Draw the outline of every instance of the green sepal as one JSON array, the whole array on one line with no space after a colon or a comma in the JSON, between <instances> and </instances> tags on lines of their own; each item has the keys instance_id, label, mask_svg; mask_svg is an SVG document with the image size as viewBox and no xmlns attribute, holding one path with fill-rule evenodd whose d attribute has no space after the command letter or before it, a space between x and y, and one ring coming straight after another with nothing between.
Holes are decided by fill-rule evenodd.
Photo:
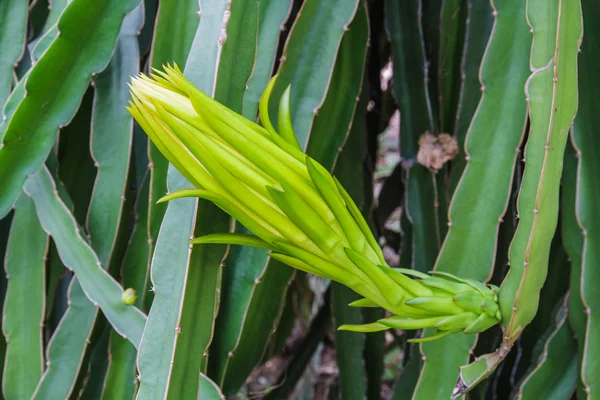
<instances>
[{"instance_id":1,"label":"green sepal","mask_svg":"<svg viewBox=\"0 0 600 400\"><path fill-rule=\"evenodd\" d=\"M261 127L254 122L246 118L220 103L197 88L186 78L177 65L168 65L164 70L163 76L173 85L174 85L188 97L193 107L199 115L206 115L205 111L209 112L216 118L226 121L228 120L236 123L236 127L241 124L251 131L264 137L268 138L269 136L265 129ZM194 98L198 104L193 103Z\"/></svg>"},{"instance_id":2,"label":"green sepal","mask_svg":"<svg viewBox=\"0 0 600 400\"><path fill-rule=\"evenodd\" d=\"M213 99L198 89L185 78L181 72L166 69L170 79L174 81L188 95L192 105L197 112L202 115L211 114L214 118L206 120L213 126L218 120L221 129L217 128L214 130L221 131L224 124L232 130L246 136L250 139L256 141L258 135L262 139L261 143L265 144L269 143L275 147L277 151L285 153L298 161L303 161L304 153L280 137L269 122L270 127L265 126L266 130L269 134L268 138L258 133L261 128L257 124L238 114ZM259 113L264 126L265 124L265 116L268 121L268 107L265 115L259 105ZM269 94L266 88L263 94L268 99Z\"/></svg>"},{"instance_id":3,"label":"green sepal","mask_svg":"<svg viewBox=\"0 0 600 400\"><path fill-rule=\"evenodd\" d=\"M253 188L260 193L265 192L263 187L258 188L256 185L274 184L274 181L284 182L300 194L300 196L312 205L321 217L328 223L333 225L337 225L333 213L328 209L327 205L313 186L305 166L299 168L288 159L286 163L275 157L273 153L226 129L220 133L236 151L241 153L243 148L244 157L248 159L251 168L257 167L256 172L264 171L264 174L269 177L269 184L264 181L256 182ZM243 176L247 174L241 168L248 168L245 163L237 165L235 172ZM227 160L223 161L221 156L220 161L224 166ZM218 141L214 145L219 145ZM250 177L246 179L254 179Z\"/></svg>"},{"instance_id":4,"label":"green sepal","mask_svg":"<svg viewBox=\"0 0 600 400\"><path fill-rule=\"evenodd\" d=\"M348 304L348 306L353 307L359 308L361 307L368 308L379 307L379 305L373 301L367 298L363 298L352 302Z\"/></svg>"},{"instance_id":5,"label":"green sepal","mask_svg":"<svg viewBox=\"0 0 600 400\"><path fill-rule=\"evenodd\" d=\"M260 121L263 126L269 133L273 137L279 136L270 120L269 113L269 102L273 88L274 88L278 75L274 75L269 81L266 86L261 95L259 103L259 117Z\"/></svg>"},{"instance_id":6,"label":"green sepal","mask_svg":"<svg viewBox=\"0 0 600 400\"><path fill-rule=\"evenodd\" d=\"M151 68L149 75L152 79L156 81L163 87L169 90L175 91L179 94L186 96L186 93L179 88L179 87L168 80L168 76L163 70L165 70L168 68L172 68L169 62L167 65L163 64L162 65L163 71L157 68ZM146 77L143 73L139 75L143 78Z\"/></svg>"},{"instance_id":7,"label":"green sepal","mask_svg":"<svg viewBox=\"0 0 600 400\"><path fill-rule=\"evenodd\" d=\"M263 195L262 202L266 197L265 186L273 182L260 173L252 164L243 161L212 138L202 133L192 126L170 114L160 104L154 104L162 119L192 154L204 167L199 171L205 175L202 180L206 189L214 191L222 191L217 182L223 184L229 181L236 186L232 189L231 185L225 187L233 194L234 188L242 182L253 189L258 193ZM210 175L206 173L205 169L209 171Z\"/></svg>"},{"instance_id":8,"label":"green sepal","mask_svg":"<svg viewBox=\"0 0 600 400\"><path fill-rule=\"evenodd\" d=\"M388 277L378 266L354 250L346 247L344 250L350 261L366 275L370 279L392 307L395 308L401 304L408 296L406 290L390 279Z\"/></svg>"},{"instance_id":9,"label":"green sepal","mask_svg":"<svg viewBox=\"0 0 600 400\"><path fill-rule=\"evenodd\" d=\"M370 228L363 216L351 197L337 179L338 178L333 177L334 180L339 192L343 199L349 211L369 244L379 259L382 264L386 264L386 262L382 250L372 233Z\"/></svg>"},{"instance_id":10,"label":"green sepal","mask_svg":"<svg viewBox=\"0 0 600 400\"><path fill-rule=\"evenodd\" d=\"M415 308L433 312L443 315L454 314L459 314L464 312L464 310L452 301L454 300L450 297L427 296L425 297L418 297L408 300L405 304L409 305Z\"/></svg>"},{"instance_id":11,"label":"green sepal","mask_svg":"<svg viewBox=\"0 0 600 400\"><path fill-rule=\"evenodd\" d=\"M446 317L440 316L420 318L408 318L397 316L392 316L392 317L381 319L377 321L382 324L391 328L406 330L414 330L434 327L438 323Z\"/></svg>"},{"instance_id":12,"label":"green sepal","mask_svg":"<svg viewBox=\"0 0 600 400\"><path fill-rule=\"evenodd\" d=\"M349 287L364 297L369 298L376 302L382 306L386 305L387 303L379 290L374 286L369 284L370 280L361 270L348 271L333 263L321 257L302 248L297 247L289 243L276 241L272 243L279 248L282 253L288 254L312 267L316 272L315 274L320 275L338 282Z\"/></svg>"},{"instance_id":13,"label":"green sepal","mask_svg":"<svg viewBox=\"0 0 600 400\"><path fill-rule=\"evenodd\" d=\"M291 155L271 140L271 138L258 134L248 127L242 127L243 131L237 131L228 124L213 116L207 116L206 124L207 128L202 128L203 124L195 128L209 132L215 131L219 133L212 136L218 137L227 143L238 152L243 154L249 159L272 176L277 176L278 171L283 174L289 175L288 170L296 174L309 183L310 179L303 163L304 158L299 156L297 157Z\"/></svg>"},{"instance_id":14,"label":"green sepal","mask_svg":"<svg viewBox=\"0 0 600 400\"><path fill-rule=\"evenodd\" d=\"M259 217L252 213L248 213L247 210L243 210L230 200L221 195L206 190L196 189L183 189L172 192L161 198L156 202L159 203L185 197L195 197L204 199L212 202L227 213L236 219L250 231L265 240L271 242L275 240L280 240L283 238L281 234L275 230Z\"/></svg>"},{"instance_id":15,"label":"green sepal","mask_svg":"<svg viewBox=\"0 0 600 400\"><path fill-rule=\"evenodd\" d=\"M428 272L433 276L436 276L445 278L456 282L459 283L467 284L466 280L456 276L456 275L447 272L436 270L432 270Z\"/></svg>"},{"instance_id":16,"label":"green sepal","mask_svg":"<svg viewBox=\"0 0 600 400\"><path fill-rule=\"evenodd\" d=\"M384 325L377 322L365 324L345 324L338 327L337 330L342 331L348 331L364 333L378 332L390 329L390 327Z\"/></svg>"},{"instance_id":17,"label":"green sepal","mask_svg":"<svg viewBox=\"0 0 600 400\"><path fill-rule=\"evenodd\" d=\"M293 193L298 195L301 198L316 212L325 223L331 226L337 233L341 235L344 233L339 221L336 219L336 215L331 208L326 199L321 195L316 187L312 185L313 181L307 182L295 174L287 173L281 170L275 170L272 175L279 181L281 186L285 191L289 191L286 187L290 188Z\"/></svg>"},{"instance_id":18,"label":"green sepal","mask_svg":"<svg viewBox=\"0 0 600 400\"><path fill-rule=\"evenodd\" d=\"M393 270L405 275L412 276L414 277L422 280L432 278L428 274L415 270L411 269L394 267Z\"/></svg>"},{"instance_id":19,"label":"green sepal","mask_svg":"<svg viewBox=\"0 0 600 400\"><path fill-rule=\"evenodd\" d=\"M269 256L273 259L281 262L291 267L299 270L304 272L324 277L333 280L333 278L329 276L325 273L296 258L292 256L286 254L278 253L269 253Z\"/></svg>"},{"instance_id":20,"label":"green sepal","mask_svg":"<svg viewBox=\"0 0 600 400\"><path fill-rule=\"evenodd\" d=\"M478 315L471 312L464 312L462 313L445 317L444 319L438 322L435 326L438 330L451 331L463 330L477 320Z\"/></svg>"},{"instance_id":21,"label":"green sepal","mask_svg":"<svg viewBox=\"0 0 600 400\"><path fill-rule=\"evenodd\" d=\"M261 198L242 183L216 160L210 152L209 152L198 142L201 147L197 147L191 150L202 165L215 180L228 192L231 197L235 197L241 203L244 208L247 208L269 224L270 226L277 227L281 234L293 242L302 243L306 241L306 237L303 232L269 202Z\"/></svg>"},{"instance_id":22,"label":"green sepal","mask_svg":"<svg viewBox=\"0 0 600 400\"><path fill-rule=\"evenodd\" d=\"M168 68L165 70L170 80L188 95L192 105L199 115L203 115L207 117L207 123L214 129L224 135L227 130L231 131L246 138L249 142L256 143L259 149L263 149L268 154L278 159L282 162L289 162L291 167L298 173L302 173L302 167L305 154L284 140L277 134L269 134L268 136L258 133L262 128L253 122L234 112L227 107L216 101L197 88L186 79L179 69L175 68ZM208 118L209 113L212 118Z\"/></svg>"},{"instance_id":23,"label":"green sepal","mask_svg":"<svg viewBox=\"0 0 600 400\"><path fill-rule=\"evenodd\" d=\"M171 128L178 133L178 135L196 158L201 160L203 157L202 153L209 153L220 166L221 166L238 182L249 187L258 194L262 201L268 200L268 195L265 187L274 183L274 179L263 173L250 162L244 158L240 158L226 146L210 137L199 132L194 135L191 131L192 127L186 129L182 124L178 128L170 124ZM165 116L165 119L172 120L174 125L176 123L174 118Z\"/></svg>"},{"instance_id":24,"label":"green sepal","mask_svg":"<svg viewBox=\"0 0 600 400\"><path fill-rule=\"evenodd\" d=\"M189 242L192 244L223 244L247 246L265 249L273 251L278 250L275 246L265 241L254 235L237 233L215 233L202 236L194 239Z\"/></svg>"},{"instance_id":25,"label":"green sepal","mask_svg":"<svg viewBox=\"0 0 600 400\"><path fill-rule=\"evenodd\" d=\"M484 297L482 301L481 307L484 312L489 316L496 319L500 320L501 319L500 314L500 309L498 303L488 297Z\"/></svg>"},{"instance_id":26,"label":"green sepal","mask_svg":"<svg viewBox=\"0 0 600 400\"><path fill-rule=\"evenodd\" d=\"M292 241L297 244L312 247L316 246L326 255L331 255L337 253L338 256L343 254L341 250L343 246L343 241L339 234L333 230L331 226L323 220L319 214L303 199L291 188L286 183L280 182L283 192L274 186L267 187L267 190L272 200L285 214L289 219L303 234L307 239L302 242Z\"/></svg>"},{"instance_id":27,"label":"green sepal","mask_svg":"<svg viewBox=\"0 0 600 400\"><path fill-rule=\"evenodd\" d=\"M461 292L473 290L470 286L452 281L444 278L433 277L429 277L422 280L423 284L431 288L439 289L454 295Z\"/></svg>"},{"instance_id":28,"label":"green sepal","mask_svg":"<svg viewBox=\"0 0 600 400\"><path fill-rule=\"evenodd\" d=\"M157 110L169 126L192 154L202 165L202 170L206 169L211 176L221 185L223 189L207 187L208 190L219 191L226 190L231 197L244 199L244 205L270 223L271 225L283 228L291 228L288 220L270 204L261 199L239 180L237 176L228 171L226 167L214 157L213 152L209 151L204 145L208 139L200 134L194 136L189 129L159 106L157 104ZM226 163L231 165L231 161L226 161Z\"/></svg>"},{"instance_id":29,"label":"green sepal","mask_svg":"<svg viewBox=\"0 0 600 400\"><path fill-rule=\"evenodd\" d=\"M471 286L481 293L483 296L492 298L496 295L495 294L490 288L483 283L473 279L467 278L463 280L467 283L467 284Z\"/></svg>"},{"instance_id":30,"label":"green sepal","mask_svg":"<svg viewBox=\"0 0 600 400\"><path fill-rule=\"evenodd\" d=\"M265 177L271 177L260 169L255 167L252 163L246 159L246 155L253 153L245 148L243 153L238 150L238 147L242 147L246 142L239 140L231 140L235 143L231 144L227 139L238 139L243 136L227 131L218 133L213 130L208 123L213 117L209 116L202 117L197 114L188 115L177 109L174 105L167 102L161 102L157 99L151 98L152 105L156 108L156 112L160 114L166 124L176 133L184 133L186 141L179 135L177 135L182 141L198 148L196 141L203 138L210 139L215 142L237 158L243 160L245 164L253 168L256 172L260 172ZM192 107L192 113L196 112Z\"/></svg>"},{"instance_id":31,"label":"green sepal","mask_svg":"<svg viewBox=\"0 0 600 400\"><path fill-rule=\"evenodd\" d=\"M465 309L477 313L481 313L483 310L482 304L483 302L483 298L479 292L474 290L459 293L453 296L453 300L454 300L456 304Z\"/></svg>"},{"instance_id":32,"label":"green sepal","mask_svg":"<svg viewBox=\"0 0 600 400\"><path fill-rule=\"evenodd\" d=\"M325 168L307 156L306 161L307 170L312 181L338 222L351 247L364 253L367 249L372 251L360 228L348 210L344 201L338 191L334 180Z\"/></svg>"},{"instance_id":33,"label":"green sepal","mask_svg":"<svg viewBox=\"0 0 600 400\"><path fill-rule=\"evenodd\" d=\"M128 110L140 125L163 155L177 168L188 181L198 187L205 187L200 182L206 177L202 175L203 168L193 156L186 151L181 143L168 129L164 129L149 110L142 104L136 96L132 92L133 103L129 102L130 106ZM162 133L158 135L157 130ZM185 164L189 168L184 168Z\"/></svg>"},{"instance_id":34,"label":"green sepal","mask_svg":"<svg viewBox=\"0 0 600 400\"><path fill-rule=\"evenodd\" d=\"M130 87L140 99L148 105L157 102L169 108L174 110L176 115L183 120L190 118L203 120L202 118L194 109L187 95L181 91L174 85L160 77L154 74L150 75L159 79L159 81L140 73L139 78L132 80Z\"/></svg>"},{"instance_id":35,"label":"green sepal","mask_svg":"<svg viewBox=\"0 0 600 400\"><path fill-rule=\"evenodd\" d=\"M485 312L489 316L494 319L499 310L498 304L491 299L487 297L483 297L478 291L473 291L460 292L453 298L456 303L462 307L470 311L477 313Z\"/></svg>"},{"instance_id":36,"label":"green sepal","mask_svg":"<svg viewBox=\"0 0 600 400\"><path fill-rule=\"evenodd\" d=\"M210 120L211 126L216 131L229 143L239 151L248 152L249 150L259 154L264 153L270 157L269 162L276 160L302 177L307 180L309 179L303 164L303 157L298 155L294 156L284 149L289 145L278 136L276 138L286 144L282 148L281 143L275 143L268 138L249 132L238 131L239 127L233 127L226 123L220 120ZM240 146L245 144L246 148Z\"/></svg>"},{"instance_id":37,"label":"green sepal","mask_svg":"<svg viewBox=\"0 0 600 400\"><path fill-rule=\"evenodd\" d=\"M289 143L301 151L301 147L298 142L294 132L291 117L291 108L290 104L291 90L291 85L288 85L285 91L284 91L280 100L278 111L278 128L280 136Z\"/></svg>"},{"instance_id":38,"label":"green sepal","mask_svg":"<svg viewBox=\"0 0 600 400\"><path fill-rule=\"evenodd\" d=\"M220 181L226 175L222 173L220 177L215 176L215 170L210 168L209 162L212 157L233 176L239 181L250 187L256 192L267 198L265 186L274 184L275 180L287 183L291 187L314 208L327 223L333 226L337 225L334 216L314 187L310 185L310 181L301 176L307 174L304 168L300 175L287 164L280 162L264 150L227 129L219 131L226 141L216 134L209 134L203 132L211 129L199 130L183 121L176 119L160 106L155 105L163 118L194 155L197 159L201 161L214 177Z\"/></svg>"},{"instance_id":39,"label":"green sepal","mask_svg":"<svg viewBox=\"0 0 600 400\"><path fill-rule=\"evenodd\" d=\"M499 323L500 321L485 314L481 314L477 319L463 330L463 333L467 334L484 332L486 330Z\"/></svg>"},{"instance_id":40,"label":"green sepal","mask_svg":"<svg viewBox=\"0 0 600 400\"><path fill-rule=\"evenodd\" d=\"M420 338L418 338L408 339L407 342L412 343L425 343L434 341L446 336L456 332L448 331L438 331L438 332L432 335Z\"/></svg>"},{"instance_id":41,"label":"green sepal","mask_svg":"<svg viewBox=\"0 0 600 400\"><path fill-rule=\"evenodd\" d=\"M259 104L259 116L261 124L262 124L271 136L271 138L276 144L286 150L289 146L293 148L292 156L296 157L298 153L302 154L302 150L297 141L291 123L291 117L289 113L289 103L288 106L288 111L287 118L289 121L289 126L285 126L285 120L284 123L285 128L281 135L277 133L270 120L269 113L269 102L272 91L277 79L277 75L275 75L268 83L261 96ZM280 104L280 114L281 112L281 102Z\"/></svg>"},{"instance_id":42,"label":"green sepal","mask_svg":"<svg viewBox=\"0 0 600 400\"><path fill-rule=\"evenodd\" d=\"M430 289L422 284L418 281L410 278L406 276L400 272L396 269L387 266L381 265L377 265L390 278L408 291L414 296L430 296L434 293Z\"/></svg>"},{"instance_id":43,"label":"green sepal","mask_svg":"<svg viewBox=\"0 0 600 400\"><path fill-rule=\"evenodd\" d=\"M188 189L182 189L171 192L157 200L156 203L158 204L177 199L183 198L196 197L200 197L213 192L208 192L207 190L201 189L196 189L190 188Z\"/></svg>"},{"instance_id":44,"label":"green sepal","mask_svg":"<svg viewBox=\"0 0 600 400\"><path fill-rule=\"evenodd\" d=\"M478 291L485 296L493 296L494 292L491 289L481 282L471 279L467 278L463 279L456 276L452 274L446 272L434 270L435 271L430 271L431 275L436 276L440 276L454 281L460 283L470 286Z\"/></svg>"}]
</instances>

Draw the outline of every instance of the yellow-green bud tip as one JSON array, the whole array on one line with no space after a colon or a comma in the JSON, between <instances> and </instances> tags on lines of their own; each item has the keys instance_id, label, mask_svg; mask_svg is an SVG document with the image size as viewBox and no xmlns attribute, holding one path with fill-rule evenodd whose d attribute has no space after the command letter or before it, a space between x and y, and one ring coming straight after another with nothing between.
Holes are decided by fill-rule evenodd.
<instances>
[{"instance_id":1,"label":"yellow-green bud tip","mask_svg":"<svg viewBox=\"0 0 600 400\"><path fill-rule=\"evenodd\" d=\"M138 295L135 289L131 288L127 288L122 294L121 299L122 303L126 304L131 305L135 304L138 298Z\"/></svg>"}]
</instances>

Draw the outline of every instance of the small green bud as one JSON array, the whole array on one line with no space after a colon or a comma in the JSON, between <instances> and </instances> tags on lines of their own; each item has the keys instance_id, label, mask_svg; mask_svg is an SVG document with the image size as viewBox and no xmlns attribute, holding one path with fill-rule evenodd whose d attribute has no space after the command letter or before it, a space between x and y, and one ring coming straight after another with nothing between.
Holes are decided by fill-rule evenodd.
<instances>
[{"instance_id":1,"label":"small green bud","mask_svg":"<svg viewBox=\"0 0 600 400\"><path fill-rule=\"evenodd\" d=\"M132 305L135 304L138 298L138 295L135 289L131 288L127 288L122 294L121 299L124 304Z\"/></svg>"}]
</instances>

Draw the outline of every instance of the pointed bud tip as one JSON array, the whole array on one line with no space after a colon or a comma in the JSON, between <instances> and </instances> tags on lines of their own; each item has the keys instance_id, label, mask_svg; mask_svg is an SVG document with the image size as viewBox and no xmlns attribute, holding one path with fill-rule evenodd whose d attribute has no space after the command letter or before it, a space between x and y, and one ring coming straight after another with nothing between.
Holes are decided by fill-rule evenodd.
<instances>
[{"instance_id":1,"label":"pointed bud tip","mask_svg":"<svg viewBox=\"0 0 600 400\"><path fill-rule=\"evenodd\" d=\"M156 201L156 204L159 204L164 203L170 200L170 196L168 195L162 197Z\"/></svg>"}]
</instances>

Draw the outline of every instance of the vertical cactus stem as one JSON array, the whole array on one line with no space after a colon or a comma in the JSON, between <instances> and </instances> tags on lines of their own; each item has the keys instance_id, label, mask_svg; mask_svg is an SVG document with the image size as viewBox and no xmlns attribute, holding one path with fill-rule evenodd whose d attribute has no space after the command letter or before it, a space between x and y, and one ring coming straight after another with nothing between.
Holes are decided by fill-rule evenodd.
<instances>
[{"instance_id":1,"label":"vertical cactus stem","mask_svg":"<svg viewBox=\"0 0 600 400\"><path fill-rule=\"evenodd\" d=\"M140 1L133 0L107 3L81 4L70 4L60 16L60 22L51 29L52 33L44 37L44 62L35 64L27 73L27 77L18 91L23 97L14 100L20 105L12 110L13 114L5 128L4 147L0 153L0 162L3 173L3 184L0 190L0 213L3 217L12 207L27 178L41 167L50 152L60 126L69 123L75 114L88 87L92 74L104 69L113 54L116 37L125 14L132 10ZM18 28L19 15L11 15L10 21L17 30L11 32L9 45L2 44L4 61L12 59L12 51L19 39ZM12 2L3 2L3 17L0 21L3 30L10 27L3 21L9 14L6 9ZM56 69L52 80L47 79L47 68L61 64L69 67ZM87 26L85 32L81 30L81 26ZM99 37L95 32L104 32ZM61 36L57 35L60 26ZM86 59L90 62L78 62ZM28 107L20 106L29 103Z\"/></svg>"},{"instance_id":2,"label":"vertical cactus stem","mask_svg":"<svg viewBox=\"0 0 600 400\"><path fill-rule=\"evenodd\" d=\"M77 276L92 303L98 304L115 330L121 334L127 334L134 345L138 346L146 319L144 314L137 308L123 305L120 301L120 296L122 288L115 279L99 266L99 260L87 242L77 231L77 223L64 202L56 193L56 185L48 168L43 168L27 180L24 189L34 201L39 219L42 226L53 238L64 265L71 267Z\"/></svg>"},{"instance_id":3,"label":"vertical cactus stem","mask_svg":"<svg viewBox=\"0 0 600 400\"><path fill-rule=\"evenodd\" d=\"M569 328L567 306L569 296L565 296L557 308L553 319L547 328L538 346L544 345L537 358L533 360L533 364L518 386L512 397L519 400L524 400L532 398L551 398L560 399L572 397L577 381L578 370L577 365L577 351L576 342Z\"/></svg>"},{"instance_id":4,"label":"vertical cactus stem","mask_svg":"<svg viewBox=\"0 0 600 400\"><path fill-rule=\"evenodd\" d=\"M44 371L43 364L44 359L43 326L46 305L45 280L46 256L50 246L49 238L40 225L31 199L23 193L17 201L14 215L9 232L4 263L7 285L3 311L2 332L6 341L6 353L4 363L2 392L6 398L31 398Z\"/></svg>"},{"instance_id":5,"label":"vertical cactus stem","mask_svg":"<svg viewBox=\"0 0 600 400\"><path fill-rule=\"evenodd\" d=\"M440 7L439 28L439 50L437 74L438 88L438 101L440 132L451 132L456 123L456 118L459 113L462 89L464 85L464 58L467 45L465 36L460 34L468 30L468 8L473 6L469 2L454 0L449 1L443 1Z\"/></svg>"},{"instance_id":6,"label":"vertical cactus stem","mask_svg":"<svg viewBox=\"0 0 600 400\"><path fill-rule=\"evenodd\" d=\"M278 122L279 134L289 143L301 151L301 149L294 132L291 117L291 107L290 103L291 91L291 85L288 85L282 96L279 104L278 113ZM268 111L268 104L266 107Z\"/></svg>"},{"instance_id":7,"label":"vertical cactus stem","mask_svg":"<svg viewBox=\"0 0 600 400\"><path fill-rule=\"evenodd\" d=\"M580 7L579 2L528 0L526 4L527 22L535 31L530 58L530 75L525 86L529 104L530 127L526 151L527 159L517 203L520 216L516 232L511 243L509 253L510 269L500 288L498 297L503 321L504 339L498 350L494 353L484 355L472 363L461 368L460 378L456 386L455 397L469 390L492 373L506 355L523 330L532 320L538 309L540 290L546 278L550 246L557 223L560 179L567 133L575 115L577 106L577 53L582 33ZM551 149L546 149L546 145L551 140ZM537 209L538 213L527 211ZM560 79L554 80L557 75Z\"/></svg>"},{"instance_id":8,"label":"vertical cactus stem","mask_svg":"<svg viewBox=\"0 0 600 400\"><path fill-rule=\"evenodd\" d=\"M600 326L598 318L600 314L600 303L598 295L599 275L597 267L600 259L600 241L598 201L600 189L597 178L600 170L597 154L599 141L596 129L600 120L597 105L597 96L600 85L598 77L598 55L597 46L600 39L600 27L596 21L600 11L599 4L593 1L581 1L584 29L584 39L578 52L579 104L577 115L572 127L571 140L573 147L565 159L565 175L563 179L565 203L565 218L569 223L562 231L568 230L563 237L573 267L571 302L569 309L570 322L577 334L579 349L581 386L584 390L578 389L578 397L592 399L600 397L600 371L598 361L600 353Z\"/></svg>"},{"instance_id":9,"label":"vertical cactus stem","mask_svg":"<svg viewBox=\"0 0 600 400\"><path fill-rule=\"evenodd\" d=\"M577 339L578 353L581 355L586 353L585 345L586 327L589 315L581 297L582 285L582 265L584 240L577 216L577 193L582 183L578 178L576 152L573 145L573 129L571 135L571 143L567 145L567 150L565 155L562 192L561 219L562 241L571 265L571 274L568 319ZM574 128L579 122L580 117L585 114L586 106L585 90L580 90L580 110L574 124ZM585 398L583 390L587 387L583 381L583 372L578 385L578 398ZM593 89L588 86L580 79L579 84L581 88L588 87L590 95L594 93ZM585 68L585 58L580 57L580 71ZM579 365L583 366L583 357L580 356Z\"/></svg>"},{"instance_id":10,"label":"vertical cactus stem","mask_svg":"<svg viewBox=\"0 0 600 400\"><path fill-rule=\"evenodd\" d=\"M61 399L68 397L75 383L77 373L82 367L83 360L82 356L87 350L91 341L92 329L98 310L87 298L76 278L70 281L67 291L67 309L61 320L59 327L51 337L46 350L46 370L37 384L34 398L51 398L58 395ZM69 349L69 357L65 357L64 349ZM76 356L70 356L72 351ZM77 335L72 334L77 331Z\"/></svg>"},{"instance_id":11,"label":"vertical cactus stem","mask_svg":"<svg viewBox=\"0 0 600 400\"><path fill-rule=\"evenodd\" d=\"M550 242L557 223L559 183L568 131L577 110L577 57L582 35L580 4L565 2L544 2L537 0L528 0L528 22L535 31L531 59L531 74L526 85L526 93L530 100L530 114L531 126L526 153L529 161L525 169L518 202L521 218L511 245L509 256L512 266L500 289L500 304L507 336L514 341L536 313L539 299L539 292L546 276ZM546 13L533 12L537 5L545 7ZM541 35L536 32L539 25L540 31L555 33ZM534 212L524 212L528 208Z\"/></svg>"},{"instance_id":12,"label":"vertical cactus stem","mask_svg":"<svg viewBox=\"0 0 600 400\"><path fill-rule=\"evenodd\" d=\"M481 63L489 43L489 38L496 20L492 11L493 3L467 1L467 20L461 64L461 84L454 129L454 135L460 148L466 152L466 137L473 117L476 113L482 96L480 89L481 85ZM469 160L457 158L452 167L449 185L449 195L453 195L463 171Z\"/></svg>"},{"instance_id":13,"label":"vertical cactus stem","mask_svg":"<svg viewBox=\"0 0 600 400\"><path fill-rule=\"evenodd\" d=\"M441 211L440 206L440 202L441 196L444 196L444 192L440 194L440 187L438 186L436 174L431 173L430 177L432 181L433 201L433 207L435 215L439 216ZM442 244L442 229L443 223L441 223L440 218L434 218L435 230L435 235L436 243L438 250ZM446 210L442 210L445 212Z\"/></svg>"},{"instance_id":14,"label":"vertical cactus stem","mask_svg":"<svg viewBox=\"0 0 600 400\"><path fill-rule=\"evenodd\" d=\"M3 3L2 12L0 19L0 41L3 45L3 56L0 62L0 114L10 93L13 79L13 70L23 56L25 47L27 40L27 24L28 8L26 3L15 1Z\"/></svg>"},{"instance_id":15,"label":"vertical cactus stem","mask_svg":"<svg viewBox=\"0 0 600 400\"><path fill-rule=\"evenodd\" d=\"M504 2L491 3L485 2L471 2L466 40L467 49L463 57L463 73L469 72L469 79L464 83L462 104L457 121L457 139L464 148L464 158L458 161L452 175L453 192L448 214L451 223L436 262L435 270L483 282L491 276L496 260L500 221L509 204L516 158L513 149L518 147L523 137L527 118L527 104L522 100L523 87L528 76L531 39L526 33L528 28L525 18L525 5L520 2ZM476 344L476 336L454 335L437 342L423 345L421 350L427 355L415 393L415 398L449 398L458 377L459 368L470 360L470 352ZM503 118L496 118L501 104ZM498 11L495 18L490 17L495 7ZM482 32L490 32L489 37L481 37ZM501 18L504 14L511 18Z\"/></svg>"}]
</instances>

